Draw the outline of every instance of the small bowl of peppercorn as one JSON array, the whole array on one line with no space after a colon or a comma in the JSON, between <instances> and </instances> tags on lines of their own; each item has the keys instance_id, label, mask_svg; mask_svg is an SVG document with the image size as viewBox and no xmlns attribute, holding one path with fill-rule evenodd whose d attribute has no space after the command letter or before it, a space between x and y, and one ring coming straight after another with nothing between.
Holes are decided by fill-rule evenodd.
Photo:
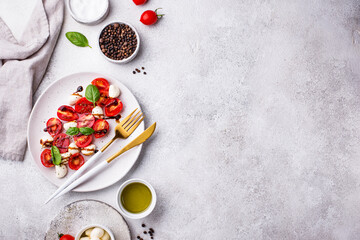
<instances>
[{"instance_id":1,"label":"small bowl of peppercorn","mask_svg":"<svg viewBox=\"0 0 360 240\"><path fill-rule=\"evenodd\" d=\"M139 50L140 44L140 39L139 35L134 27L129 24L122 22L113 22L103 27L99 34L99 48L102 55L109 61L115 63L126 63L131 61L137 54Z\"/></svg>"}]
</instances>

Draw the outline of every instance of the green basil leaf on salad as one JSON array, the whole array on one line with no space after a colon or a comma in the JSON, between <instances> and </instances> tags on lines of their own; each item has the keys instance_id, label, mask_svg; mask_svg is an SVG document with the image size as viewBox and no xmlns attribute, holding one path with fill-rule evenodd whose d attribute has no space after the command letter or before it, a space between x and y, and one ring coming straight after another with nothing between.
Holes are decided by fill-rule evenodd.
<instances>
[{"instance_id":1,"label":"green basil leaf on salad","mask_svg":"<svg viewBox=\"0 0 360 240\"><path fill-rule=\"evenodd\" d=\"M95 103L99 100L100 96L100 93L97 87L93 85L89 84L91 85L88 85L85 91L85 95L86 99L94 104L94 108L95 107Z\"/></svg>"},{"instance_id":2,"label":"green basil leaf on salad","mask_svg":"<svg viewBox=\"0 0 360 240\"><path fill-rule=\"evenodd\" d=\"M51 148L51 152L52 160L54 165L60 165L61 163L61 155L59 150L56 146L52 146Z\"/></svg>"},{"instance_id":3,"label":"green basil leaf on salad","mask_svg":"<svg viewBox=\"0 0 360 240\"><path fill-rule=\"evenodd\" d=\"M66 132L67 135L72 135L70 136L77 135L79 132L79 128L75 127L70 127Z\"/></svg>"},{"instance_id":4,"label":"green basil leaf on salad","mask_svg":"<svg viewBox=\"0 0 360 240\"><path fill-rule=\"evenodd\" d=\"M80 128L80 132L84 135L90 135L94 133L94 130L92 128L86 127L82 127L84 128Z\"/></svg>"},{"instance_id":5,"label":"green basil leaf on salad","mask_svg":"<svg viewBox=\"0 0 360 240\"><path fill-rule=\"evenodd\" d=\"M82 34L78 32L68 32L65 34L68 40L75 45L81 47L87 47L87 46L91 48L91 47L88 43L88 39Z\"/></svg>"}]
</instances>

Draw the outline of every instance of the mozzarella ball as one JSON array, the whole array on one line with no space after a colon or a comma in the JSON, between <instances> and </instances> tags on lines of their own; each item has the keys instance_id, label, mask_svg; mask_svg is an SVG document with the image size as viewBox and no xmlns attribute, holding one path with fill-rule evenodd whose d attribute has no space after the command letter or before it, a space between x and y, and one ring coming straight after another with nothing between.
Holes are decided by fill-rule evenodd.
<instances>
[{"instance_id":1,"label":"mozzarella ball","mask_svg":"<svg viewBox=\"0 0 360 240\"><path fill-rule=\"evenodd\" d=\"M58 165L55 165L55 171L56 177L60 179L61 178L65 177L68 171L66 165L62 164Z\"/></svg>"},{"instance_id":2,"label":"mozzarella ball","mask_svg":"<svg viewBox=\"0 0 360 240\"><path fill-rule=\"evenodd\" d=\"M104 230L102 228L96 227L95 227L91 232L90 236L92 240L97 238L101 238L104 234Z\"/></svg>"},{"instance_id":3,"label":"mozzarella ball","mask_svg":"<svg viewBox=\"0 0 360 240\"><path fill-rule=\"evenodd\" d=\"M82 154L86 155L87 156L94 154L96 146L94 145L96 144L90 144L90 145L81 149Z\"/></svg>"},{"instance_id":4,"label":"mozzarella ball","mask_svg":"<svg viewBox=\"0 0 360 240\"><path fill-rule=\"evenodd\" d=\"M85 231L85 236L86 234L89 238L91 234L91 233L94 228L90 228Z\"/></svg>"},{"instance_id":5,"label":"mozzarella ball","mask_svg":"<svg viewBox=\"0 0 360 240\"><path fill-rule=\"evenodd\" d=\"M61 154L60 153L62 161L65 161L69 159L71 155L70 152L66 152Z\"/></svg>"},{"instance_id":6,"label":"mozzarella ball","mask_svg":"<svg viewBox=\"0 0 360 240\"><path fill-rule=\"evenodd\" d=\"M94 117L99 118L103 118L104 116L104 114L102 108L99 106L95 106L97 107L94 107L92 111L92 115L94 115Z\"/></svg>"},{"instance_id":7,"label":"mozzarella ball","mask_svg":"<svg viewBox=\"0 0 360 240\"><path fill-rule=\"evenodd\" d=\"M72 144L71 142L68 148L69 153L72 155L80 152L80 148L74 143L76 142L72 142Z\"/></svg>"},{"instance_id":8,"label":"mozzarella ball","mask_svg":"<svg viewBox=\"0 0 360 240\"><path fill-rule=\"evenodd\" d=\"M70 105L75 105L76 102L81 98L83 97L79 94L77 93L73 93L75 94L71 94L68 99L69 106Z\"/></svg>"},{"instance_id":9,"label":"mozzarella ball","mask_svg":"<svg viewBox=\"0 0 360 240\"><path fill-rule=\"evenodd\" d=\"M63 125L65 131L66 131L70 128L73 127L77 127L77 125L76 121L73 121L65 123Z\"/></svg>"},{"instance_id":10,"label":"mozzarella ball","mask_svg":"<svg viewBox=\"0 0 360 240\"><path fill-rule=\"evenodd\" d=\"M109 97L111 98L115 98L119 96L120 96L121 91L120 90L117 86L114 85L110 85L109 90Z\"/></svg>"},{"instance_id":11,"label":"mozzarella ball","mask_svg":"<svg viewBox=\"0 0 360 240\"><path fill-rule=\"evenodd\" d=\"M87 237L83 237L78 240L91 240L91 238Z\"/></svg>"},{"instance_id":12,"label":"mozzarella ball","mask_svg":"<svg viewBox=\"0 0 360 240\"><path fill-rule=\"evenodd\" d=\"M110 240L111 239L109 234L106 232L105 232L101 239L104 240Z\"/></svg>"},{"instance_id":13,"label":"mozzarella ball","mask_svg":"<svg viewBox=\"0 0 360 240\"><path fill-rule=\"evenodd\" d=\"M91 237L91 240L103 240L101 238L95 237Z\"/></svg>"},{"instance_id":14,"label":"mozzarella ball","mask_svg":"<svg viewBox=\"0 0 360 240\"><path fill-rule=\"evenodd\" d=\"M47 135L48 136L45 136L40 139L40 143L42 146L43 147L50 147L52 146L53 138L51 136Z\"/></svg>"}]
</instances>

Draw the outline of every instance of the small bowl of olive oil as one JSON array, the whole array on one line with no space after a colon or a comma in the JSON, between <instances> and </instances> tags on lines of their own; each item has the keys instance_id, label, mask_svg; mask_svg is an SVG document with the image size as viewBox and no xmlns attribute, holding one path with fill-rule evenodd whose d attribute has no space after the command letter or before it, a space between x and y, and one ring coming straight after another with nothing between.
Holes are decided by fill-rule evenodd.
<instances>
[{"instance_id":1,"label":"small bowl of olive oil","mask_svg":"<svg viewBox=\"0 0 360 240\"><path fill-rule=\"evenodd\" d=\"M133 219L139 219L143 218L147 216L152 212L155 207L157 198L156 193L154 189L151 184L144 180L136 178L137 179L131 179L124 182L120 187L117 194L117 203L121 213L126 217Z\"/></svg>"}]
</instances>

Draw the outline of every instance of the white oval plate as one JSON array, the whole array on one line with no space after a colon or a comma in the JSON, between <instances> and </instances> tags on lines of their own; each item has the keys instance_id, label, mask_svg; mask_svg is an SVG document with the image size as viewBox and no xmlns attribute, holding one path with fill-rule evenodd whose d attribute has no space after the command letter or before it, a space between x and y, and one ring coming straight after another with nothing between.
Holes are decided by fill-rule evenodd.
<instances>
[{"instance_id":1,"label":"white oval plate","mask_svg":"<svg viewBox=\"0 0 360 240\"><path fill-rule=\"evenodd\" d=\"M90 84L93 79L100 77L107 79L110 84L116 85L120 88L121 92L120 98L124 106L121 112L122 118L127 116L136 108L140 109L139 104L134 96L127 87L112 77L96 73L86 72L74 74L61 78L50 85L39 98L35 104L29 119L27 136L30 153L35 163L43 175L51 182L59 187L74 171L68 168L68 173L66 177L61 179L56 178L54 167L50 168L44 167L40 160L40 155L43 150L40 145L40 139L45 135L49 134L43 131L46 126L47 120L52 117L57 117L57 109L62 105L68 105L68 97L71 93L75 92L78 86L83 86L84 90L80 93L84 95L86 86ZM105 188L115 183L127 174L136 161L141 151L142 145L140 145L127 152L122 155L100 174L92 179L74 189L73 191L80 192L89 192ZM144 131L144 123L143 121L128 139L118 139L103 153L103 157L99 161L104 160L119 150L142 132ZM106 136L99 139L94 138L93 142L99 149L113 137L116 124L115 119L109 119L110 131ZM84 156L85 161L90 157Z\"/></svg>"}]
</instances>

